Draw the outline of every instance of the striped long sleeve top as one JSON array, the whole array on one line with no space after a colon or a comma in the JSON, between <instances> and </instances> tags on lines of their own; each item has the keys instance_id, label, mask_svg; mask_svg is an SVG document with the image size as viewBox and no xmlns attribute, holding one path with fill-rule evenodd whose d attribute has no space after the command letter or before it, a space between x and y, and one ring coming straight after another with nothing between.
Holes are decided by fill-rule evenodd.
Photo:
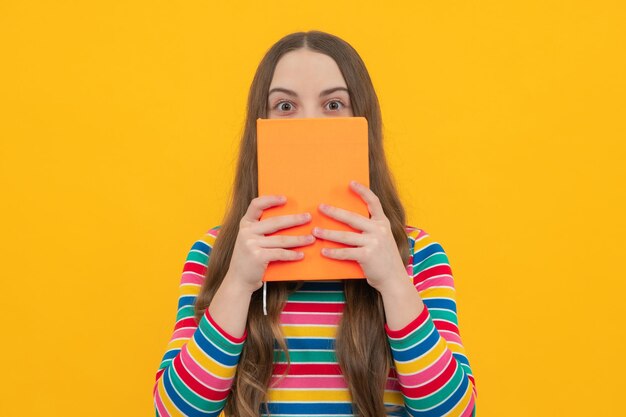
<instances>
[{"instance_id":1,"label":"striped long sleeve top","mask_svg":"<svg viewBox=\"0 0 626 417\"><path fill-rule=\"evenodd\" d=\"M411 257L407 269L407 279L411 279L425 306L420 315L403 328L395 330L385 327L393 358L393 365L388 378L384 395L385 406L396 407L389 415L404 416L476 416L476 390L474 378L461 340L458 323L454 281L449 261L441 245L432 239L424 230L406 225ZM153 392L154 405L157 417L178 416L219 416L223 409L235 375L238 361L248 333L238 339L227 333L215 322L207 309L198 324L194 318L194 303L205 275L212 247L221 227L216 226L205 233L189 250L180 281L178 304L174 329L157 372ZM331 416L353 416L350 394L338 364L333 347L344 304L343 281L307 281L301 288L289 295L280 317L280 322L292 363L285 378L280 378L287 369L283 350L276 348L267 404L271 415L276 417ZM258 415L265 416L263 406Z\"/></svg>"}]
</instances>

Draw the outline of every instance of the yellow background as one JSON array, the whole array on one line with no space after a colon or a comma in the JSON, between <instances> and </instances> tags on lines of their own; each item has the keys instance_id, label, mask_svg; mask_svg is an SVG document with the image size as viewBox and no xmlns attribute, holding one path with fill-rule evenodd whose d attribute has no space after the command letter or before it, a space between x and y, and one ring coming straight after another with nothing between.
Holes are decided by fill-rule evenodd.
<instances>
[{"instance_id":1,"label":"yellow background","mask_svg":"<svg viewBox=\"0 0 626 417\"><path fill-rule=\"evenodd\" d=\"M382 7L379 2L229 2L219 6L211 2L7 1L0 2L0 51L1 329L0 416L154 416L151 393L155 374L174 324L178 284L185 257L193 242L221 219L231 182L248 89L259 60L271 44L291 31L318 29L337 34L352 44L365 60L381 100L389 158L408 210L410 223L428 231L447 250L456 280L461 331L477 382L479 416L623 416L625 328L625 116L626 112L624 7L617 1L572 2L536 1L410 2Z\"/></svg>"}]
</instances>

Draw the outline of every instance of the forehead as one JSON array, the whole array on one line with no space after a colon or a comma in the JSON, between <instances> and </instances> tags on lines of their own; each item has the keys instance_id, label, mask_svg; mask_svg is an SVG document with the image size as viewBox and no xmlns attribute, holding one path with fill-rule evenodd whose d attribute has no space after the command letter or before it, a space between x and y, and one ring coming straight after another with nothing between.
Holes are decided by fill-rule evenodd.
<instances>
[{"instance_id":1,"label":"forehead","mask_svg":"<svg viewBox=\"0 0 626 417\"><path fill-rule=\"evenodd\" d=\"M288 52L280 58L275 69L272 80L270 84L270 89L274 87L309 90L313 89L320 90L331 87L341 86L346 87L346 83L336 62L328 55L302 48L297 50Z\"/></svg>"}]
</instances>

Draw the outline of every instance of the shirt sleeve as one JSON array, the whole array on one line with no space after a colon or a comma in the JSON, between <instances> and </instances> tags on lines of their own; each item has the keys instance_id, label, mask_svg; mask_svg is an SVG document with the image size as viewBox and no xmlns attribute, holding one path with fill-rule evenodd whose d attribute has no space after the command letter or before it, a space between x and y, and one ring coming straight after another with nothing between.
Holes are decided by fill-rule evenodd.
<instances>
[{"instance_id":1,"label":"shirt sleeve","mask_svg":"<svg viewBox=\"0 0 626 417\"><path fill-rule=\"evenodd\" d=\"M198 324L194 317L194 304L205 276L211 251L217 234L217 228L212 228L201 239L195 242L188 253L179 286L178 305L173 333L169 341L157 372L153 392L154 405L157 417L178 416L218 416L222 410L230 391L247 332L237 339L217 325L206 309Z\"/></svg>"},{"instance_id":2,"label":"shirt sleeve","mask_svg":"<svg viewBox=\"0 0 626 417\"><path fill-rule=\"evenodd\" d=\"M425 307L417 317L402 329L392 330L385 324L396 371L408 413L412 416L428 417L451 416L475 416L477 395L473 374L461 340L458 323L454 281L449 261L441 245L433 240L427 233L420 229L414 229L409 234L411 253L411 267L406 270L412 273L413 283L423 300Z\"/></svg>"}]
</instances>

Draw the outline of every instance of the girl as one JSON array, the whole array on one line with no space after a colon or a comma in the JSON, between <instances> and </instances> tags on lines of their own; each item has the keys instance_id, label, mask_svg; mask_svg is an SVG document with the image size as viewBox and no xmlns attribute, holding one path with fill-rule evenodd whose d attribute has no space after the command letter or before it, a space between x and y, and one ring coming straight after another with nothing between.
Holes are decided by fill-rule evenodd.
<instances>
[{"instance_id":1,"label":"girl","mask_svg":"<svg viewBox=\"0 0 626 417\"><path fill-rule=\"evenodd\" d=\"M281 416L474 416L476 387L458 330L453 278L445 250L422 229L405 224L405 213L389 171L383 148L379 104L366 67L354 48L338 37L317 31L288 34L272 46L260 63L251 86L231 205L221 225L213 227L191 247L182 275L175 328L158 371L153 392L156 416ZM279 230L310 222L310 212L260 219L263 210L286 202L283 196L257 195L256 118L311 118L365 116L369 125L370 188L358 183L348 185L367 203L370 219L337 207L319 206L319 212L349 225L362 233L315 229L307 236L264 236ZM294 249L312 243L317 239L326 239L350 246L328 250L324 257L357 261L368 279L338 281L272 282L267 287L267 316L263 314L262 277L269 262L302 260L302 253Z\"/></svg>"}]
</instances>

